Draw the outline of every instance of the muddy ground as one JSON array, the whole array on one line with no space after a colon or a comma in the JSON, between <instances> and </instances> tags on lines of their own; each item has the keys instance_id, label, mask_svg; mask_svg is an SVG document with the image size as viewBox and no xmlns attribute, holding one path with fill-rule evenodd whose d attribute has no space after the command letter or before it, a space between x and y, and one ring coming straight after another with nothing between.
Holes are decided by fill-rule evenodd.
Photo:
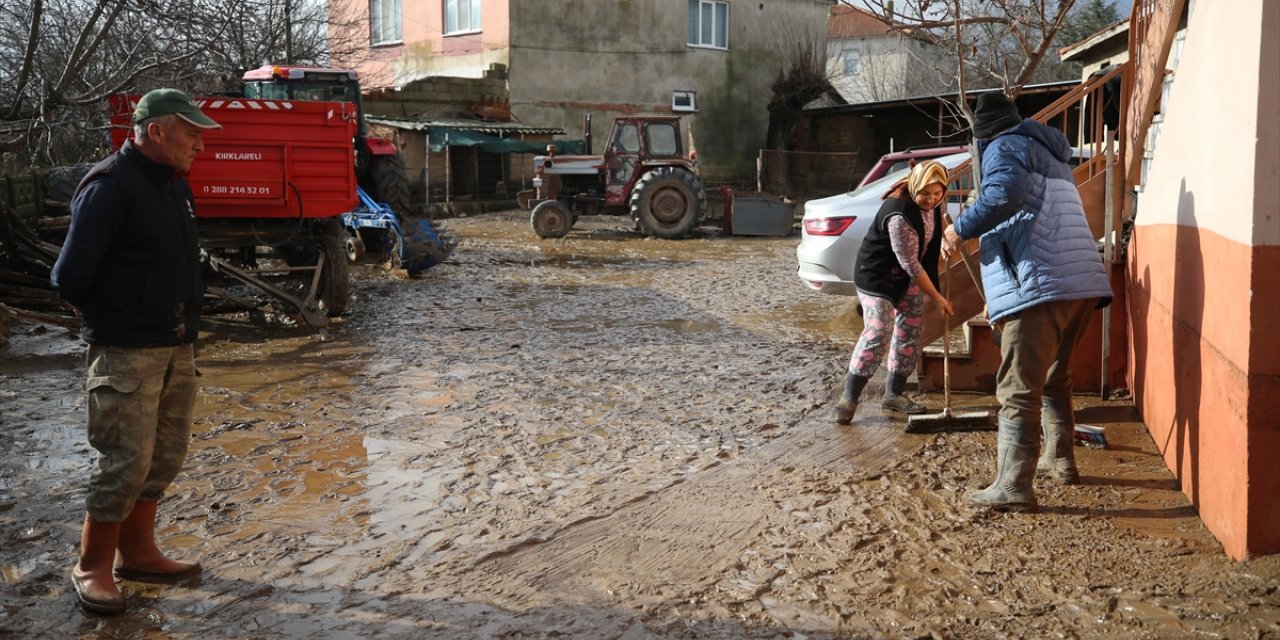
<instances>
[{"instance_id":1,"label":"muddy ground","mask_svg":"<svg viewBox=\"0 0 1280 640\"><path fill-rule=\"evenodd\" d=\"M686 242L644 240L626 231L625 218L586 217L564 241L539 241L517 211L449 221L461 244L450 262L410 281L368 266L358 269L351 314L326 334L226 317L211 320L200 346L202 392L187 466L161 507L163 538L177 556L202 560L204 576L175 587L122 582L130 610L117 618L83 614L66 578L75 558L85 482L93 457L83 438L82 346L63 330L18 325L0 372L0 636L20 638L800 638L1280 638L1280 556L1233 563L1201 524L1127 402L1081 398L1080 420L1107 428L1109 449L1077 449L1084 486L1041 489L1038 515L984 514L967 509L961 496L993 475L994 432L906 435L900 422L864 405L853 428L834 427L827 414L859 325L850 300L807 292L794 277L794 238L730 238L710 229ZM991 397L961 396L962 404L993 409Z\"/></svg>"}]
</instances>

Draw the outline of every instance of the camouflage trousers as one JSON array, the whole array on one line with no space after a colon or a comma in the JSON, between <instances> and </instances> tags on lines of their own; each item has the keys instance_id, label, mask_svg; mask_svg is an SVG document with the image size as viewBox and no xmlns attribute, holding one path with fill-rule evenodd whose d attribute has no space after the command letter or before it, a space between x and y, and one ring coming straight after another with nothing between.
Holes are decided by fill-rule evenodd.
<instances>
[{"instance_id":1,"label":"camouflage trousers","mask_svg":"<svg viewBox=\"0 0 1280 640\"><path fill-rule=\"evenodd\" d=\"M88 396L88 440L98 453L97 465L90 478L86 509L90 516L100 522L119 522L127 516L137 500L157 501L182 468L187 452L197 387L196 383L193 346L186 344L174 347L141 348L98 345L89 345L86 389Z\"/></svg>"}]
</instances>

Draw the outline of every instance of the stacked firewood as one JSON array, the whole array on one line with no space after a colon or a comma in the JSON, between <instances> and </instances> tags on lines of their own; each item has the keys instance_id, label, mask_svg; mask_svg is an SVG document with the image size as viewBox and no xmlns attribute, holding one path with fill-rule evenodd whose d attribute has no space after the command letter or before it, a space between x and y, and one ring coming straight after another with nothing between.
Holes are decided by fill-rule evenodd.
<instances>
[{"instance_id":1,"label":"stacked firewood","mask_svg":"<svg viewBox=\"0 0 1280 640\"><path fill-rule=\"evenodd\" d=\"M0 205L0 314L24 321L57 325L77 329L79 324L71 312L61 301L50 285L49 277L60 250L59 246L41 238L29 225L10 208ZM41 217L37 223L42 231L65 232L65 223L57 217Z\"/></svg>"}]
</instances>

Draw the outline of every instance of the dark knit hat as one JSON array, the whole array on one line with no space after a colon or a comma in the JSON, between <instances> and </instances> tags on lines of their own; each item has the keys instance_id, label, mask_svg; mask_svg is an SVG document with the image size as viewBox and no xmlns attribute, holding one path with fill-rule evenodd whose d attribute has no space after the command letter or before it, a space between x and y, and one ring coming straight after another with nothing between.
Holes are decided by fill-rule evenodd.
<instances>
[{"instance_id":1,"label":"dark knit hat","mask_svg":"<svg viewBox=\"0 0 1280 640\"><path fill-rule=\"evenodd\" d=\"M1016 125L1022 120L1015 105L1008 99L1002 91L997 90L984 93L980 95L977 101L973 131L974 137L980 139L989 138Z\"/></svg>"}]
</instances>

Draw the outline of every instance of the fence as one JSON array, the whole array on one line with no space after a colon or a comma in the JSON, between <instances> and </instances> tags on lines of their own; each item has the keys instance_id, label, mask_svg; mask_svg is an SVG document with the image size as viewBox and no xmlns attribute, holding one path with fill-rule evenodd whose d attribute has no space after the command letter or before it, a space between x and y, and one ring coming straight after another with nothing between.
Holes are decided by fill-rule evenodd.
<instances>
[{"instance_id":1,"label":"fence","mask_svg":"<svg viewBox=\"0 0 1280 640\"><path fill-rule=\"evenodd\" d=\"M534 175L532 158L536 154L514 153L487 153L474 148L449 148L443 151L431 153L419 183L428 185L428 191L419 197L430 204L461 200L514 199L515 192L528 186ZM796 199L808 199L852 191L866 169L857 165L858 152L831 153L761 150L758 154L756 184L748 186L780 196ZM706 185L731 184L737 189L752 179L737 167L704 165L700 172Z\"/></svg>"},{"instance_id":2,"label":"fence","mask_svg":"<svg viewBox=\"0 0 1280 640\"><path fill-rule=\"evenodd\" d=\"M803 152L761 149L758 158L758 174L759 190L792 199L809 199L842 193L852 190L861 178L857 169L858 152Z\"/></svg>"},{"instance_id":3,"label":"fence","mask_svg":"<svg viewBox=\"0 0 1280 640\"><path fill-rule=\"evenodd\" d=\"M39 174L30 174L22 176L0 176L0 207L11 210L20 218L29 223L33 221L41 214L44 199L43 192L43 176Z\"/></svg>"},{"instance_id":4,"label":"fence","mask_svg":"<svg viewBox=\"0 0 1280 640\"><path fill-rule=\"evenodd\" d=\"M459 201L509 201L513 207L516 191L528 187L534 175L533 153L489 153L474 147L448 147L440 152L432 152L421 172L411 181L413 196L428 206Z\"/></svg>"}]
</instances>

